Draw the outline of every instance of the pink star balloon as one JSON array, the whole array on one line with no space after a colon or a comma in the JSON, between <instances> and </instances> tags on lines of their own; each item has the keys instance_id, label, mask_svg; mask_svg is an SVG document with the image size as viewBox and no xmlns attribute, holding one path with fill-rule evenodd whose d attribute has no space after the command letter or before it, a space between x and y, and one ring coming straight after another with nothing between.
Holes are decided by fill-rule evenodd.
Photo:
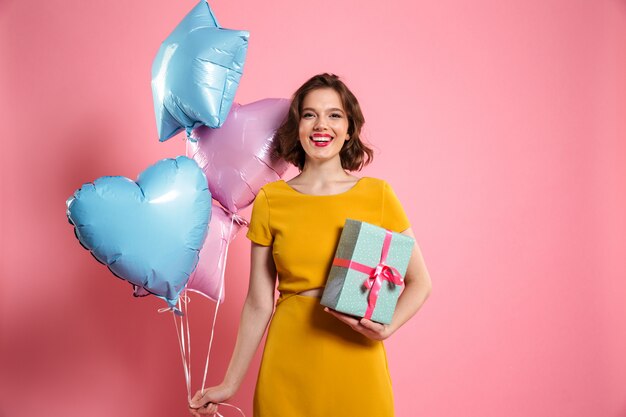
<instances>
[{"instance_id":1,"label":"pink star balloon","mask_svg":"<svg viewBox=\"0 0 626 417\"><path fill-rule=\"evenodd\" d=\"M206 174L212 197L230 212L235 213L252 203L256 195L262 186L269 182L278 180L288 168L288 163L275 154L273 140L275 132L286 118L289 106L289 99L265 99L245 105L234 103L228 116L222 127L218 129L201 126L193 129L187 142L187 155L193 158Z\"/></svg>"}]
</instances>

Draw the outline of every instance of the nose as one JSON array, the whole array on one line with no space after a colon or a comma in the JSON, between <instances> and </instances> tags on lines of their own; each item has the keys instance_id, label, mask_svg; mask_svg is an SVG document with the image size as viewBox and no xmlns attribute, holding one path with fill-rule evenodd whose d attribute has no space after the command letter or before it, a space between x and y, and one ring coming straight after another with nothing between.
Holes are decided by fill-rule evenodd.
<instances>
[{"instance_id":1,"label":"nose","mask_svg":"<svg viewBox=\"0 0 626 417\"><path fill-rule=\"evenodd\" d=\"M314 130L322 130L326 128L326 124L323 118L319 117L315 119Z\"/></svg>"}]
</instances>

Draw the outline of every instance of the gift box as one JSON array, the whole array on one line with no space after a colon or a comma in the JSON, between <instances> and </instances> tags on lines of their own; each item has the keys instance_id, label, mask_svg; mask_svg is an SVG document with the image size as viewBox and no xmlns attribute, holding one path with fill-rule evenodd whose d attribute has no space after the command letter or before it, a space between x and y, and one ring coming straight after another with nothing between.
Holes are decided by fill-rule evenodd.
<instances>
[{"instance_id":1,"label":"gift box","mask_svg":"<svg viewBox=\"0 0 626 417\"><path fill-rule=\"evenodd\" d=\"M364 317L377 322L387 324L391 322L398 298L404 284L404 278L415 241L409 236L393 232L365 222L347 219L343 229L321 301L321 304L340 312L359 317Z\"/></svg>"}]
</instances>

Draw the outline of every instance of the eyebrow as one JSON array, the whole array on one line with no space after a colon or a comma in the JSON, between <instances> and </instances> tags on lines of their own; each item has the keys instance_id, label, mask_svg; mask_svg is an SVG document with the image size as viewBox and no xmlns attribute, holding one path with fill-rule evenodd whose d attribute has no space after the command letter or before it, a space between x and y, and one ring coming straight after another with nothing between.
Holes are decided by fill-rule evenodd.
<instances>
[{"instance_id":1,"label":"eyebrow","mask_svg":"<svg viewBox=\"0 0 626 417\"><path fill-rule=\"evenodd\" d=\"M331 108L327 110L330 112L334 111L338 111L344 113L345 113L345 111L339 108ZM303 107L302 112L309 110L307 111L313 111L315 112L316 110L312 108L308 107L304 108Z\"/></svg>"}]
</instances>

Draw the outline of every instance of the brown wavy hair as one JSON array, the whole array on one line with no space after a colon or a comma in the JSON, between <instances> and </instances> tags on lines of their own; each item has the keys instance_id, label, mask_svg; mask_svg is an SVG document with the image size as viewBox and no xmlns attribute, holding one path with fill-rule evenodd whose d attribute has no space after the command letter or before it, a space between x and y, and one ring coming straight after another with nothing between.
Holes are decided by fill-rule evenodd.
<instances>
[{"instance_id":1,"label":"brown wavy hair","mask_svg":"<svg viewBox=\"0 0 626 417\"><path fill-rule=\"evenodd\" d=\"M314 76L307 81L294 93L287 117L276 133L276 150L280 156L297 167L302 171L304 167L306 154L299 141L299 124L301 116L302 104L306 95L310 92L317 89L330 88L338 93L347 115L349 124L347 132L350 138L344 144L340 152L340 157L342 168L351 171L358 171L373 160L373 150L363 143L360 138L361 129L365 121L358 101L354 95L343 82L335 74L323 73Z\"/></svg>"}]
</instances>

